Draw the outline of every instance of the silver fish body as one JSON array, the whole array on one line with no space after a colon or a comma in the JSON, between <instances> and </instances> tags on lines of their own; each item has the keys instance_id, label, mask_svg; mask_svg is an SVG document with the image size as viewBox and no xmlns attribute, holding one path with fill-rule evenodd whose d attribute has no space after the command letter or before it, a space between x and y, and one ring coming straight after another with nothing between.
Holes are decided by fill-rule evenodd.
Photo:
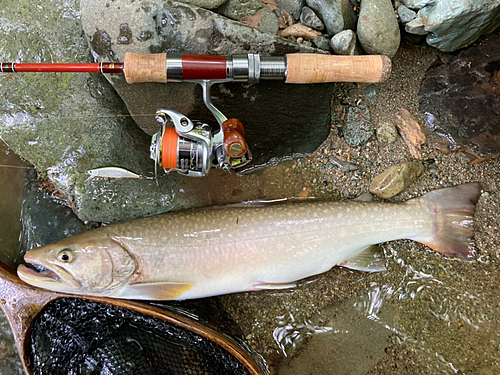
<instances>
[{"instance_id":1,"label":"silver fish body","mask_svg":"<svg viewBox=\"0 0 500 375\"><path fill-rule=\"evenodd\" d=\"M261 207L231 207L209 208L164 214L107 226L46 246L31 250L25 256L25 261L50 270L39 272L20 265L17 273L26 282L49 289L64 292L136 299L180 299L197 298L236 292L287 287L297 280L327 271L333 266L347 263L371 245L399 239L411 239L424 243L445 254L468 255L474 206L480 191L479 184L472 183L429 193L423 197L397 204L350 201L346 202L333 202L319 201L265 205Z\"/></svg>"}]
</instances>

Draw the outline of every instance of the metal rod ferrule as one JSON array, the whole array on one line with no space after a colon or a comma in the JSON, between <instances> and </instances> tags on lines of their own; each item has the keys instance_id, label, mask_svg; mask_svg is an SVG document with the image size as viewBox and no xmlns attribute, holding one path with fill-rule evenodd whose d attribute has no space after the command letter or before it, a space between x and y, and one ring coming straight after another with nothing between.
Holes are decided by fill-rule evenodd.
<instances>
[{"instance_id":1,"label":"metal rod ferrule","mask_svg":"<svg viewBox=\"0 0 500 375\"><path fill-rule=\"evenodd\" d=\"M182 54L178 53L169 54L166 60L166 64L167 82L182 82L183 80Z\"/></svg>"}]
</instances>

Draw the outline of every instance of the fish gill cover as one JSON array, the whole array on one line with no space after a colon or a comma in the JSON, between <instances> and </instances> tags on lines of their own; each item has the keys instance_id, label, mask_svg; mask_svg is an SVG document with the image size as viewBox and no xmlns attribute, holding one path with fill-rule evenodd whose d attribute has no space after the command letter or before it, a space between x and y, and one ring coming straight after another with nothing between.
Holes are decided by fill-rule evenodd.
<instances>
[{"instance_id":1,"label":"fish gill cover","mask_svg":"<svg viewBox=\"0 0 500 375\"><path fill-rule=\"evenodd\" d=\"M128 310L90 301L70 298L61 298L48 305L35 322L30 337L31 360L34 375L49 374L166 374L181 375L188 374L245 375L249 373L245 366L227 351L214 342L195 333L162 320Z\"/></svg>"}]
</instances>

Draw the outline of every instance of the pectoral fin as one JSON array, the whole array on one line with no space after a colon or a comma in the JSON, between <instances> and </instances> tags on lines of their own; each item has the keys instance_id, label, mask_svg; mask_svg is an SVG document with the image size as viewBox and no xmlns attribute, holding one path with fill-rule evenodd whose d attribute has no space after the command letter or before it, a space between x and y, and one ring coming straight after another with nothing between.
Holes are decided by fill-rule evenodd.
<instances>
[{"instance_id":1,"label":"pectoral fin","mask_svg":"<svg viewBox=\"0 0 500 375\"><path fill-rule=\"evenodd\" d=\"M151 300L169 300L178 298L185 292L191 289L193 285L189 283L164 282L162 283L145 283L129 284L125 287L122 290L116 297L123 298Z\"/></svg>"},{"instance_id":2,"label":"pectoral fin","mask_svg":"<svg viewBox=\"0 0 500 375\"><path fill-rule=\"evenodd\" d=\"M386 270L386 264L385 259L383 253L378 245L371 245L364 250L360 253L353 257L337 265L345 267L355 270L369 272L380 272Z\"/></svg>"}]
</instances>

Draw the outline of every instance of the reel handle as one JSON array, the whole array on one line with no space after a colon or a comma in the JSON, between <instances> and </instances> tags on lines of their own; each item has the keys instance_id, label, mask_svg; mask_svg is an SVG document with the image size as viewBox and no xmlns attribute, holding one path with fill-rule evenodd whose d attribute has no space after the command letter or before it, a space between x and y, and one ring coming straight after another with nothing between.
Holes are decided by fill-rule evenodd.
<instances>
[{"instance_id":1,"label":"reel handle","mask_svg":"<svg viewBox=\"0 0 500 375\"><path fill-rule=\"evenodd\" d=\"M241 122L238 119L232 118L223 122L221 126L223 133L223 146L225 151L230 157L235 158L239 157L243 155L247 152L248 148L247 144L244 138L245 131Z\"/></svg>"}]
</instances>

